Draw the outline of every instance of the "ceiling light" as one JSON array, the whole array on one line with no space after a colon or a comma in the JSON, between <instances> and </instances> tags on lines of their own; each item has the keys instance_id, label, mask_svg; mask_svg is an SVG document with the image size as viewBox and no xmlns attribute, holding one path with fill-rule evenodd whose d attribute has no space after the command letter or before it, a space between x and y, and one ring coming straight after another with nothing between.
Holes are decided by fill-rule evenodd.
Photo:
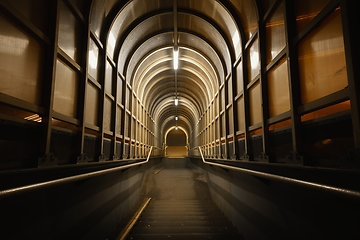
<instances>
[{"instance_id":1,"label":"ceiling light","mask_svg":"<svg viewBox=\"0 0 360 240\"><path fill-rule=\"evenodd\" d=\"M178 60L179 62L178 56L179 52L177 48L176 50L174 47L173 56L173 62L174 66L173 66L176 71L178 68Z\"/></svg>"},{"instance_id":2,"label":"ceiling light","mask_svg":"<svg viewBox=\"0 0 360 240\"><path fill-rule=\"evenodd\" d=\"M179 99L175 98L175 106L178 106L178 100Z\"/></svg>"}]
</instances>

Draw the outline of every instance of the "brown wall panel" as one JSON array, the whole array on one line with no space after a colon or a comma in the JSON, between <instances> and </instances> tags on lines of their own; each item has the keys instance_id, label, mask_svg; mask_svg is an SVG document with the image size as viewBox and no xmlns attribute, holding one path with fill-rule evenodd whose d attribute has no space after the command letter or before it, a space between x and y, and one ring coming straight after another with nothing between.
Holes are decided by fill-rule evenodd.
<instances>
[{"instance_id":1,"label":"brown wall panel","mask_svg":"<svg viewBox=\"0 0 360 240\"><path fill-rule=\"evenodd\" d=\"M299 45L298 51L299 53L299 63L301 90L301 99L303 104L305 104L343 89L348 85L345 59L343 35L342 30L340 10L337 10L332 14L315 30L306 37Z\"/></svg>"},{"instance_id":2,"label":"brown wall panel","mask_svg":"<svg viewBox=\"0 0 360 240\"><path fill-rule=\"evenodd\" d=\"M61 61L57 59L56 69L55 84L54 97L54 101L53 110L68 116L76 118L77 116L77 103L78 93L79 77L76 71L66 65Z\"/></svg>"},{"instance_id":3,"label":"brown wall panel","mask_svg":"<svg viewBox=\"0 0 360 240\"><path fill-rule=\"evenodd\" d=\"M86 108L85 115L85 121L90 124L97 126L98 126L98 110L99 94L99 90L93 84L89 83L87 83L86 103L85 104Z\"/></svg>"},{"instance_id":4,"label":"brown wall panel","mask_svg":"<svg viewBox=\"0 0 360 240\"><path fill-rule=\"evenodd\" d=\"M0 80L0 92L13 97L38 105L40 105L42 101L42 95L44 72L44 47L39 42L19 28L1 14L0 15L0 71L1 75Z\"/></svg>"},{"instance_id":5,"label":"brown wall panel","mask_svg":"<svg viewBox=\"0 0 360 240\"><path fill-rule=\"evenodd\" d=\"M268 84L269 106L269 113L270 117L273 117L290 110L290 98L289 93L288 72L287 61L283 60L276 66L271 69L268 73Z\"/></svg>"}]
</instances>

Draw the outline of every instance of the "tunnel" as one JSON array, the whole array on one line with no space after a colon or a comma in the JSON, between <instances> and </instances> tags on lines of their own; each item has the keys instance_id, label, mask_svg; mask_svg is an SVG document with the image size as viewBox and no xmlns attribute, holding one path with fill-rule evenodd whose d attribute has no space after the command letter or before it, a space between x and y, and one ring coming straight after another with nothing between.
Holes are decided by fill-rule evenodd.
<instances>
[{"instance_id":1,"label":"tunnel","mask_svg":"<svg viewBox=\"0 0 360 240\"><path fill-rule=\"evenodd\" d=\"M96 240L139 239L360 239L360 51L359 2L352 0L74 0L0 0L0 239L92 239ZM181 221L181 226L157 227L157 232L149 232L157 220L145 225L147 213L155 214L155 206ZM191 215L203 208L202 214L214 214L211 227L196 227L197 220L181 219L187 214Z\"/></svg>"}]
</instances>

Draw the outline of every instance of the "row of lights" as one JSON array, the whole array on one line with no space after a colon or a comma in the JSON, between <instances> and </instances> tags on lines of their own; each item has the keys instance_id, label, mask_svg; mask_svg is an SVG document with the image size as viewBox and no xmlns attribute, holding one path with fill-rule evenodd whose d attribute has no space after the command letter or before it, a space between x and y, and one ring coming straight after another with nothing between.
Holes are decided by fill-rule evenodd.
<instances>
[{"instance_id":1,"label":"row of lights","mask_svg":"<svg viewBox=\"0 0 360 240\"><path fill-rule=\"evenodd\" d=\"M178 118L177 113L177 107L179 103L177 96L177 73L179 58L179 50L177 44L178 44L177 27L177 0L173 0L173 4L174 20L174 40L173 59L173 67L175 71L175 101L174 101L176 108L176 116L175 114L176 125L175 129L177 130L178 129L177 122Z\"/></svg>"},{"instance_id":2,"label":"row of lights","mask_svg":"<svg viewBox=\"0 0 360 240\"><path fill-rule=\"evenodd\" d=\"M173 67L175 71L179 68L178 67L179 53L178 48L174 47L173 56ZM174 103L176 107L178 106L179 102L178 98L177 97L177 93L176 91L176 95ZM176 112L176 117L175 115L176 125L175 129L178 130L177 121L178 120L177 111ZM176 90L177 92L177 89Z\"/></svg>"}]
</instances>

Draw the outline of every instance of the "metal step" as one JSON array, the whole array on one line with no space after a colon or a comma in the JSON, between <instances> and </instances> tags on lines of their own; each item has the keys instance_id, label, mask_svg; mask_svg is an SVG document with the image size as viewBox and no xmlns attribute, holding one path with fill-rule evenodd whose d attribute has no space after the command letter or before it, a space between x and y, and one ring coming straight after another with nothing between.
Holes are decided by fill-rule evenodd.
<instances>
[{"instance_id":1,"label":"metal step","mask_svg":"<svg viewBox=\"0 0 360 240\"><path fill-rule=\"evenodd\" d=\"M237 230L213 202L209 201L191 200L173 200L169 201L165 200L152 200L141 214L137 222L126 239L133 240L137 239L148 240L157 239L155 240L168 239L185 239L189 240L206 239L237 239L235 240L243 239L242 235L239 234Z\"/></svg>"},{"instance_id":2,"label":"metal step","mask_svg":"<svg viewBox=\"0 0 360 240\"><path fill-rule=\"evenodd\" d=\"M241 235L237 234L223 234L225 233L219 234L207 234L186 233L182 234L175 234L177 235L171 234L136 234L132 235L127 239L134 240L242 240L244 239Z\"/></svg>"},{"instance_id":3,"label":"metal step","mask_svg":"<svg viewBox=\"0 0 360 240\"><path fill-rule=\"evenodd\" d=\"M147 220L143 220L136 223L137 227L161 227L165 225L168 227L185 227L183 226L192 227L196 227L217 226L229 226L229 221L225 221L228 219L224 218L218 219L214 218L212 221L206 220L188 220L188 219L181 221L177 220L167 221L152 220L152 221Z\"/></svg>"}]
</instances>

